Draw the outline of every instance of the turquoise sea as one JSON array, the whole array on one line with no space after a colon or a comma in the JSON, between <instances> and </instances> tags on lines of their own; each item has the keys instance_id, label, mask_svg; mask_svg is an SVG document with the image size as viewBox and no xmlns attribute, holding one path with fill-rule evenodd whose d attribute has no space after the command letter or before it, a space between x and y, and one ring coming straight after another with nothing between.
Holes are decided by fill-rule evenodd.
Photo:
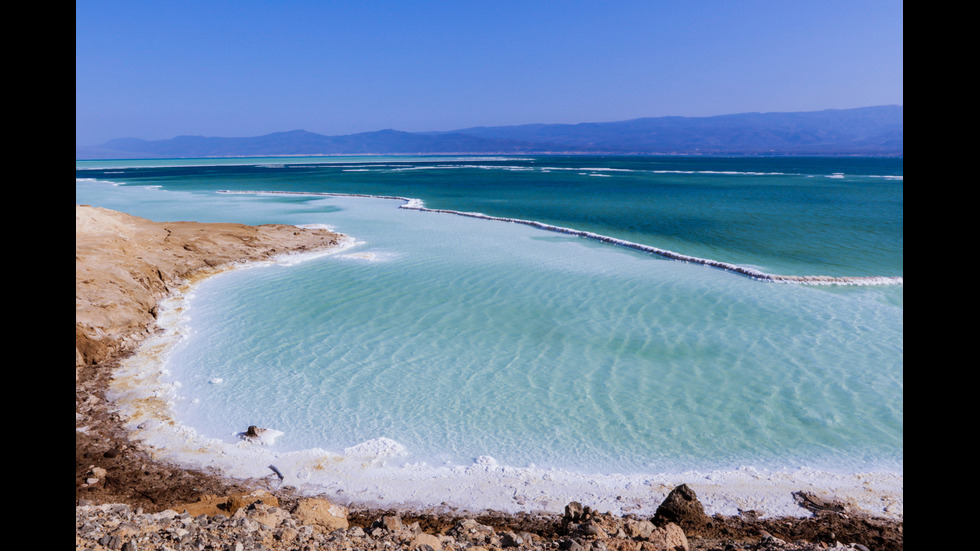
<instances>
[{"instance_id":1,"label":"turquoise sea","mask_svg":"<svg viewBox=\"0 0 980 551\"><path fill-rule=\"evenodd\" d=\"M133 429L173 460L219 468L235 476L279 476L286 483L354 502L519 510L558 510L572 499L615 512L641 512L655 506L672 484L687 482L719 513L754 508L773 514L797 514L790 492L814 487L840 495L875 513L901 515L903 449L903 159L890 158L530 156L522 157L400 157L209 158L151 161L76 161L76 201L156 220L325 225L351 238L344 248L328 255L228 271L190 288L160 321L169 329L118 379L119 408L130 408ZM768 282L700 263L684 262L616 244L628 242L767 274L856 278L872 284L810 285ZM268 445L246 444L236 436L252 424L282 433ZM162 402L160 409L135 411L136 396L149 394ZM547 229L569 228L610 242Z\"/></svg>"}]
</instances>

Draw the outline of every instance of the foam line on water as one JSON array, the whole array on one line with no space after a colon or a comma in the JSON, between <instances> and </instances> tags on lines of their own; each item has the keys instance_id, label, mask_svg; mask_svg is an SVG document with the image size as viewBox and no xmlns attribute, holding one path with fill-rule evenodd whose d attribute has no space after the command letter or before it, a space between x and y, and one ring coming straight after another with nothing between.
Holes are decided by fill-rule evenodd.
<instances>
[{"instance_id":1,"label":"foam line on water","mask_svg":"<svg viewBox=\"0 0 980 551\"><path fill-rule=\"evenodd\" d=\"M427 208L421 199L397 196L381 195L317 192L265 191L241 191L221 190L217 193L240 194L299 195L316 196L352 197L397 200L405 202L400 208L425 212L449 214L493 221L521 224L544 230L577 236L657 255L668 259L703 265L742 275L758 281L807 285L836 285L859 286L903 285L903 277L889 276L859 276L785 275L771 274L755 269L730 263L687 255L664 249L591 232L553 225L531 220L487 215L482 213Z\"/></svg>"}]
</instances>

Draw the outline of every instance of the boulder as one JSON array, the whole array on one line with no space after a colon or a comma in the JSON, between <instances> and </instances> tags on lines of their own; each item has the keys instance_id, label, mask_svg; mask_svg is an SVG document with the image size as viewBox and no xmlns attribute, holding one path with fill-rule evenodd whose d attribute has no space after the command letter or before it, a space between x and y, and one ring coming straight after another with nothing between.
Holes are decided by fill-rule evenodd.
<instances>
[{"instance_id":1,"label":"boulder","mask_svg":"<svg viewBox=\"0 0 980 551\"><path fill-rule=\"evenodd\" d=\"M566 522L578 522L590 518L592 515L592 511L590 507L581 505L581 503L573 501L565 506L563 520Z\"/></svg>"},{"instance_id":2,"label":"boulder","mask_svg":"<svg viewBox=\"0 0 980 551\"><path fill-rule=\"evenodd\" d=\"M443 548L441 540L436 536L425 533L418 533L409 545L410 551L442 551Z\"/></svg>"},{"instance_id":3,"label":"boulder","mask_svg":"<svg viewBox=\"0 0 980 551\"><path fill-rule=\"evenodd\" d=\"M657 550L672 551L689 551L690 547L684 531L677 524L671 523L667 523L666 525L655 528L647 538L649 542L653 543Z\"/></svg>"},{"instance_id":4,"label":"boulder","mask_svg":"<svg viewBox=\"0 0 980 551\"><path fill-rule=\"evenodd\" d=\"M525 542L524 537L512 531L504 532L500 537L500 542L502 547L519 547Z\"/></svg>"},{"instance_id":5,"label":"boulder","mask_svg":"<svg viewBox=\"0 0 980 551\"><path fill-rule=\"evenodd\" d=\"M635 539L648 539L655 529L654 523L646 520L634 520L632 519L625 522L623 528L626 536Z\"/></svg>"},{"instance_id":6,"label":"boulder","mask_svg":"<svg viewBox=\"0 0 980 551\"><path fill-rule=\"evenodd\" d=\"M652 521L659 526L664 526L670 523L675 523L685 532L699 529L710 522L710 518L705 514L704 509L693 490L685 484L681 484L670 492L664 501L658 508Z\"/></svg>"},{"instance_id":7,"label":"boulder","mask_svg":"<svg viewBox=\"0 0 980 551\"><path fill-rule=\"evenodd\" d=\"M299 500L292 512L294 520L299 524L312 526L319 530L328 532L340 529L347 529L349 525L347 508L330 502L321 498L304 498Z\"/></svg>"}]
</instances>

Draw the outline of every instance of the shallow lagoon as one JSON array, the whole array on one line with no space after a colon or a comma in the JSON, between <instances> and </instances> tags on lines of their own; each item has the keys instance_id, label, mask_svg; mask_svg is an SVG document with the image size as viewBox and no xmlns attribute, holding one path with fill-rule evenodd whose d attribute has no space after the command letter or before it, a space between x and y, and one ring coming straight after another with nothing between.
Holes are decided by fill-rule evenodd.
<instances>
[{"instance_id":1,"label":"shallow lagoon","mask_svg":"<svg viewBox=\"0 0 980 551\"><path fill-rule=\"evenodd\" d=\"M358 242L342 252L289 266L266 266L226 273L199 285L175 322L182 334L166 355L161 383L168 390L175 418L211 447L244 452L233 434L252 424L274 427L285 434L263 453L303 484L313 484L325 458L359 456L403 483L440 480L453 489L474 472L521 472L525 494L507 503L545 503L533 499L546 474L570 487L616 473L629 478L609 491L694 471L722 480L730 476L760 480L790 470L788 484L806 484L833 476L871 472L886 474L890 495L901 494L902 436L902 288L826 288L762 283L729 273L512 224L399 209L400 202L380 199L219 194L212 190L111 185L83 180L76 185L76 200L152 218L332 225ZM372 493L346 470L348 495ZM388 492L405 500L424 499L405 488ZM501 508L501 496L485 493L488 503Z\"/></svg>"}]
</instances>

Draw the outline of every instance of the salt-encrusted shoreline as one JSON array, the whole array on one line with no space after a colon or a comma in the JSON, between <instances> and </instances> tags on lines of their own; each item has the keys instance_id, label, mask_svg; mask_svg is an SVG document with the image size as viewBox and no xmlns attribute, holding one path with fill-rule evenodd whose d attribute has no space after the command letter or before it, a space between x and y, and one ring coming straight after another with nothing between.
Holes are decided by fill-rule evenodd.
<instances>
[{"instance_id":1,"label":"salt-encrusted shoreline","mask_svg":"<svg viewBox=\"0 0 980 551\"><path fill-rule=\"evenodd\" d=\"M158 223L92 207L76 206L76 506L76 548L107 548L141 534L141 549L162 537L171 547L194 530L200 535L214 528L216 541L257 543L259 516L269 514L279 522L260 544L267 549L296 549L311 545L326 549L399 547L410 548L421 541L433 548L461 549L477 542L457 529L467 520L451 511L355 509L346 512L348 528L332 535L298 527L304 523L300 498L291 488L270 484L276 477L250 480L227 479L219 473L190 470L153 459L152 450L132 439L105 397L109 379L119 359L128 355L154 331L158 302L188 279L214 273L236 263L270 259L289 252L318 250L337 246L342 236L326 230L273 225L253 227L234 224ZM902 520L872 519L834 503L815 506L815 518L758 519L750 510L736 517L715 517L702 526L686 527L691 549L721 549L727 540L759 549L780 545L779 540L835 543L839 541L863 543L871 548L901 549ZM654 545L645 525L625 525L626 519L607 515L574 516L573 523L561 515L483 514L478 525L493 527L482 543L496 547L518 543L525 549L592 547L649 548ZM273 486L277 489L259 506L252 505L226 524L220 515L235 516L230 509L214 505ZM204 511L206 517L183 515L163 533L164 517L151 517L123 507L91 507L101 503L123 503L150 513L172 510ZM407 520L420 519L425 530L409 528L410 538L390 520L381 533L375 523L391 513ZM289 513L270 512L267 507L274 500Z\"/></svg>"},{"instance_id":2,"label":"salt-encrusted shoreline","mask_svg":"<svg viewBox=\"0 0 980 551\"><path fill-rule=\"evenodd\" d=\"M757 280L769 282L808 285L843 285L850 286L903 285L903 277L887 276L857 276L785 275L771 274L745 266L678 253L673 251L591 232L553 225L531 220L486 215L482 213L442 209L427 208L420 199L397 196L316 192L267 191L240 191L222 190L218 193L244 194L300 195L317 196L357 197L397 200L405 202L400 208L426 212L450 214L495 221L521 224L544 230L581 237L653 254L669 259L712 267L735 273Z\"/></svg>"}]
</instances>

